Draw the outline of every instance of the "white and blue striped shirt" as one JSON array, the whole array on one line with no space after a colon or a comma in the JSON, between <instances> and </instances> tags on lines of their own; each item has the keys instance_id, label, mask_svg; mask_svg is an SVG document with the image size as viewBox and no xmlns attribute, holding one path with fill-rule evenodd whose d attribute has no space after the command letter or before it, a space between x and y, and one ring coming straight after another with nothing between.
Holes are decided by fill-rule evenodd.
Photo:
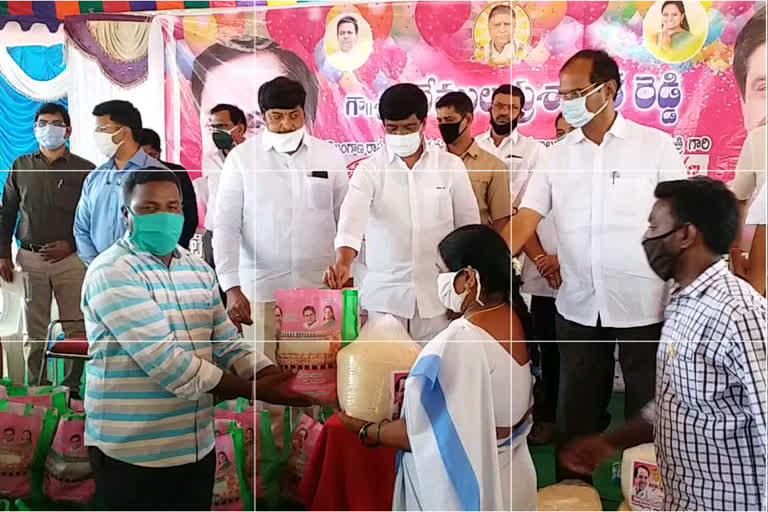
<instances>
[{"instance_id":1,"label":"white and blue striped shirt","mask_svg":"<svg viewBox=\"0 0 768 512\"><path fill-rule=\"evenodd\" d=\"M249 379L270 361L258 357L240 338L235 327L228 318L220 298L214 272L199 258L178 246L169 269L154 256L137 248L126 236L96 258L87 271L83 287L82 307L89 343L90 361L86 364L87 382L85 398L86 420L85 442L115 459L140 466L163 467L182 465L200 460L214 448L213 417L213 396L209 393L219 382L223 372L222 368Z\"/></svg>"}]
</instances>

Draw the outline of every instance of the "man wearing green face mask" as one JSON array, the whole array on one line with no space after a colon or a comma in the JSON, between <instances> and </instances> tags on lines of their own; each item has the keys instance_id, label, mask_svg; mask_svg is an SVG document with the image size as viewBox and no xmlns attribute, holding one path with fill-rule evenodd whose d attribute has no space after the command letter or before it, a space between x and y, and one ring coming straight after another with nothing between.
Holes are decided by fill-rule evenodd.
<instances>
[{"instance_id":1,"label":"man wearing green face mask","mask_svg":"<svg viewBox=\"0 0 768 512\"><path fill-rule=\"evenodd\" d=\"M203 176L195 181L197 198L206 208L204 224L206 230L203 236L203 257L210 266L215 269L215 264L212 244L214 217L216 209L216 199L221 172L228 155L237 146L245 141L247 129L247 119L244 111L235 105L225 104L218 104L211 109L207 127L216 149L205 153L202 162L202 170Z\"/></svg>"},{"instance_id":2,"label":"man wearing green face mask","mask_svg":"<svg viewBox=\"0 0 768 512\"><path fill-rule=\"evenodd\" d=\"M183 224L181 191L177 176L168 170L147 169L130 173L123 187L123 216L129 227L123 238L101 254L90 265L84 281L82 307L92 360L87 363L87 433L85 437L96 487L96 499L104 510L210 510L215 471L213 419L213 395L227 399L241 397L254 399L258 387L258 400L297 406L311 405L309 398L284 391L285 377L266 357L255 352L252 342L243 342L221 303L214 271L203 260L177 244ZM126 378L130 378L130 393L126 393Z\"/></svg>"}]
</instances>

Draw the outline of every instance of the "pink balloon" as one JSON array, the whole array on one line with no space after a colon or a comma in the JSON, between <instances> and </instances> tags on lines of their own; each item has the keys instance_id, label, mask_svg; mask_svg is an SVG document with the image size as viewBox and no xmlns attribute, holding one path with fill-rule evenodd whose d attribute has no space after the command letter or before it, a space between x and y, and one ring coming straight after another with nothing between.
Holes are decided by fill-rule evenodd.
<instances>
[{"instance_id":1,"label":"pink balloon","mask_svg":"<svg viewBox=\"0 0 768 512\"><path fill-rule=\"evenodd\" d=\"M387 39L382 46L383 53L381 61L381 70L385 76L393 80L398 80L402 74L407 62L407 52L395 44L391 39Z\"/></svg>"},{"instance_id":2,"label":"pink balloon","mask_svg":"<svg viewBox=\"0 0 768 512\"><path fill-rule=\"evenodd\" d=\"M274 41L284 48L293 46L296 41L297 25L296 9L269 9L265 16L267 28L270 36Z\"/></svg>"},{"instance_id":3,"label":"pink balloon","mask_svg":"<svg viewBox=\"0 0 768 512\"><path fill-rule=\"evenodd\" d=\"M566 15L570 16L584 25L592 24L600 18L607 8L609 3L608 0L602 0L598 1L590 1L568 2L567 6Z\"/></svg>"},{"instance_id":4,"label":"pink balloon","mask_svg":"<svg viewBox=\"0 0 768 512\"><path fill-rule=\"evenodd\" d=\"M297 27L301 27L301 30L296 30L296 35L298 40L307 51L311 53L319 41L324 37L325 31L325 21L328 13L332 7L317 7L303 8L297 11L293 19L298 22Z\"/></svg>"},{"instance_id":5,"label":"pink balloon","mask_svg":"<svg viewBox=\"0 0 768 512\"><path fill-rule=\"evenodd\" d=\"M460 29L471 13L471 2L464 1L444 2L435 2L420 0L416 6L415 17L417 28L426 42L432 46L439 46L444 37L453 34Z\"/></svg>"},{"instance_id":6,"label":"pink balloon","mask_svg":"<svg viewBox=\"0 0 768 512\"><path fill-rule=\"evenodd\" d=\"M731 0L727 1L717 1L713 3L712 7L725 15L729 14L735 17L739 16L745 12L749 11L753 6L752 2L744 1L738 1Z\"/></svg>"},{"instance_id":7,"label":"pink balloon","mask_svg":"<svg viewBox=\"0 0 768 512\"><path fill-rule=\"evenodd\" d=\"M737 38L740 31L740 27L739 27L732 21L727 24L720 37L721 42L726 45L731 45L735 44Z\"/></svg>"}]
</instances>

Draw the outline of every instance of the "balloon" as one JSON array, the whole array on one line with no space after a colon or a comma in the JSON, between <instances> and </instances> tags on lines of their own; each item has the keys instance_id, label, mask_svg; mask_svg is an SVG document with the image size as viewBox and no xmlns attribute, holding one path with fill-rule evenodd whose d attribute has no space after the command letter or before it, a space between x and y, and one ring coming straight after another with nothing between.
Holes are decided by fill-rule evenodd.
<instances>
[{"instance_id":1,"label":"balloon","mask_svg":"<svg viewBox=\"0 0 768 512\"><path fill-rule=\"evenodd\" d=\"M626 6L621 12L621 17L622 21L627 22L632 19L637 10L636 6L631 2L627 2Z\"/></svg>"},{"instance_id":2,"label":"balloon","mask_svg":"<svg viewBox=\"0 0 768 512\"><path fill-rule=\"evenodd\" d=\"M543 38L543 42L551 53L555 55L568 53L569 54L574 52L574 49L579 47L579 42L582 38L584 33L584 29L578 21L571 19L565 19L555 30L551 31Z\"/></svg>"},{"instance_id":3,"label":"balloon","mask_svg":"<svg viewBox=\"0 0 768 512\"><path fill-rule=\"evenodd\" d=\"M399 47L389 38L382 46L381 63L381 70L384 74L384 75L393 80L398 80L402 74L407 62L408 57L406 51Z\"/></svg>"},{"instance_id":4,"label":"balloon","mask_svg":"<svg viewBox=\"0 0 768 512\"><path fill-rule=\"evenodd\" d=\"M732 22L727 24L727 25L720 36L720 41L726 45L734 45L737 38L741 29L734 23Z\"/></svg>"},{"instance_id":5,"label":"balloon","mask_svg":"<svg viewBox=\"0 0 768 512\"><path fill-rule=\"evenodd\" d=\"M296 27L301 27L301 30L296 30L296 37L301 44L310 54L314 49L318 41L323 39L325 32L325 22L328 11L330 11L331 7L323 7L315 6L310 8L305 7L297 11L294 18L297 23Z\"/></svg>"},{"instance_id":6,"label":"balloon","mask_svg":"<svg viewBox=\"0 0 768 512\"><path fill-rule=\"evenodd\" d=\"M184 38L193 53L199 54L206 48L215 42L217 31L217 24L214 16L183 16Z\"/></svg>"},{"instance_id":7,"label":"balloon","mask_svg":"<svg viewBox=\"0 0 768 512\"><path fill-rule=\"evenodd\" d=\"M382 40L389 37L393 23L393 6L390 4L379 2L380 3L362 4L357 7L362 15L367 21L371 27L373 34L375 40Z\"/></svg>"},{"instance_id":8,"label":"balloon","mask_svg":"<svg viewBox=\"0 0 768 512\"><path fill-rule=\"evenodd\" d=\"M297 39L296 34L299 21L297 18L297 9L271 9L267 11L265 18L266 20L267 29L272 40L284 48L290 48Z\"/></svg>"},{"instance_id":9,"label":"balloon","mask_svg":"<svg viewBox=\"0 0 768 512\"><path fill-rule=\"evenodd\" d=\"M417 3L415 14L416 24L423 39L433 47L439 47L445 37L454 33L460 29L471 13L471 2L462 1L446 2L434 2L422 0Z\"/></svg>"},{"instance_id":10,"label":"balloon","mask_svg":"<svg viewBox=\"0 0 768 512\"><path fill-rule=\"evenodd\" d=\"M705 48L720 38L725 26L725 18L720 11L712 9L709 13L709 21L708 36L704 44Z\"/></svg>"},{"instance_id":11,"label":"balloon","mask_svg":"<svg viewBox=\"0 0 768 512\"><path fill-rule=\"evenodd\" d=\"M635 6L638 12L644 17L650 8L655 2L652 0L635 0Z\"/></svg>"},{"instance_id":12,"label":"balloon","mask_svg":"<svg viewBox=\"0 0 768 512\"><path fill-rule=\"evenodd\" d=\"M327 78L331 83L338 83L341 79L344 73L333 65L326 57L323 41L322 40L316 44L314 51L314 59L317 67L321 74Z\"/></svg>"},{"instance_id":13,"label":"balloon","mask_svg":"<svg viewBox=\"0 0 768 512\"><path fill-rule=\"evenodd\" d=\"M391 35L394 41L402 48L408 51L414 50L420 45L422 40L415 22L415 5L411 3L393 4L393 24L391 30Z\"/></svg>"},{"instance_id":14,"label":"balloon","mask_svg":"<svg viewBox=\"0 0 768 512\"><path fill-rule=\"evenodd\" d=\"M530 17L533 28L541 33L556 28L565 15L567 10L567 2L563 1L550 1L546 2L536 1L528 1L523 4L523 7Z\"/></svg>"},{"instance_id":15,"label":"balloon","mask_svg":"<svg viewBox=\"0 0 768 512\"><path fill-rule=\"evenodd\" d=\"M372 83L373 88L377 95L379 95L393 83L390 79L389 79L380 71L376 76Z\"/></svg>"},{"instance_id":16,"label":"balloon","mask_svg":"<svg viewBox=\"0 0 768 512\"><path fill-rule=\"evenodd\" d=\"M752 3L745 1L737 1L730 0L726 1L719 1L713 2L712 7L725 15L731 15L736 17L748 11L752 8Z\"/></svg>"},{"instance_id":17,"label":"balloon","mask_svg":"<svg viewBox=\"0 0 768 512\"><path fill-rule=\"evenodd\" d=\"M584 1L576 2L572 1L567 3L567 10L566 14L580 23L584 25L588 25L598 20L605 11L609 4L608 0L600 0L596 1Z\"/></svg>"}]
</instances>

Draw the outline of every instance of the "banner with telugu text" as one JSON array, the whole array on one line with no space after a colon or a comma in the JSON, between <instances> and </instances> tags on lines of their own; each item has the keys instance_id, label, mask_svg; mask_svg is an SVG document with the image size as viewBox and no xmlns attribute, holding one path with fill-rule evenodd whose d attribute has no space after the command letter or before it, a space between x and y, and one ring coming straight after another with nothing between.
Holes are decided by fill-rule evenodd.
<instances>
[{"instance_id":1,"label":"banner with telugu text","mask_svg":"<svg viewBox=\"0 0 768 512\"><path fill-rule=\"evenodd\" d=\"M377 99L388 86L401 82L417 83L431 100L427 136L433 144L441 144L433 106L444 93L459 89L467 92L476 105L474 133L488 130L492 90L510 80L525 92L526 103L519 131L549 145L555 138L554 120L561 109L557 75L564 62L580 48L603 48L619 62L623 85L616 104L625 117L670 133L691 172L708 170L727 180L736 163L747 131L765 119L765 86L760 102L745 101L733 72L733 46L743 26L765 5L765 1L675 1L685 13L674 28L662 12L663 2L637 1L502 2L483 0L438 2L414 1L284 7L259 7L209 15L160 15L155 22L161 23L165 48L167 144L188 169L199 169L203 153L215 149L205 126L209 109L218 103L234 103L246 112L251 135L264 128L256 92L262 83L283 74L302 82L308 92L307 113L310 130L316 136L337 144L352 168L380 147L383 130L377 115ZM488 19L501 5L513 9L511 36L504 38ZM340 20L352 16L357 29L353 42L340 40Z\"/></svg>"}]
</instances>

